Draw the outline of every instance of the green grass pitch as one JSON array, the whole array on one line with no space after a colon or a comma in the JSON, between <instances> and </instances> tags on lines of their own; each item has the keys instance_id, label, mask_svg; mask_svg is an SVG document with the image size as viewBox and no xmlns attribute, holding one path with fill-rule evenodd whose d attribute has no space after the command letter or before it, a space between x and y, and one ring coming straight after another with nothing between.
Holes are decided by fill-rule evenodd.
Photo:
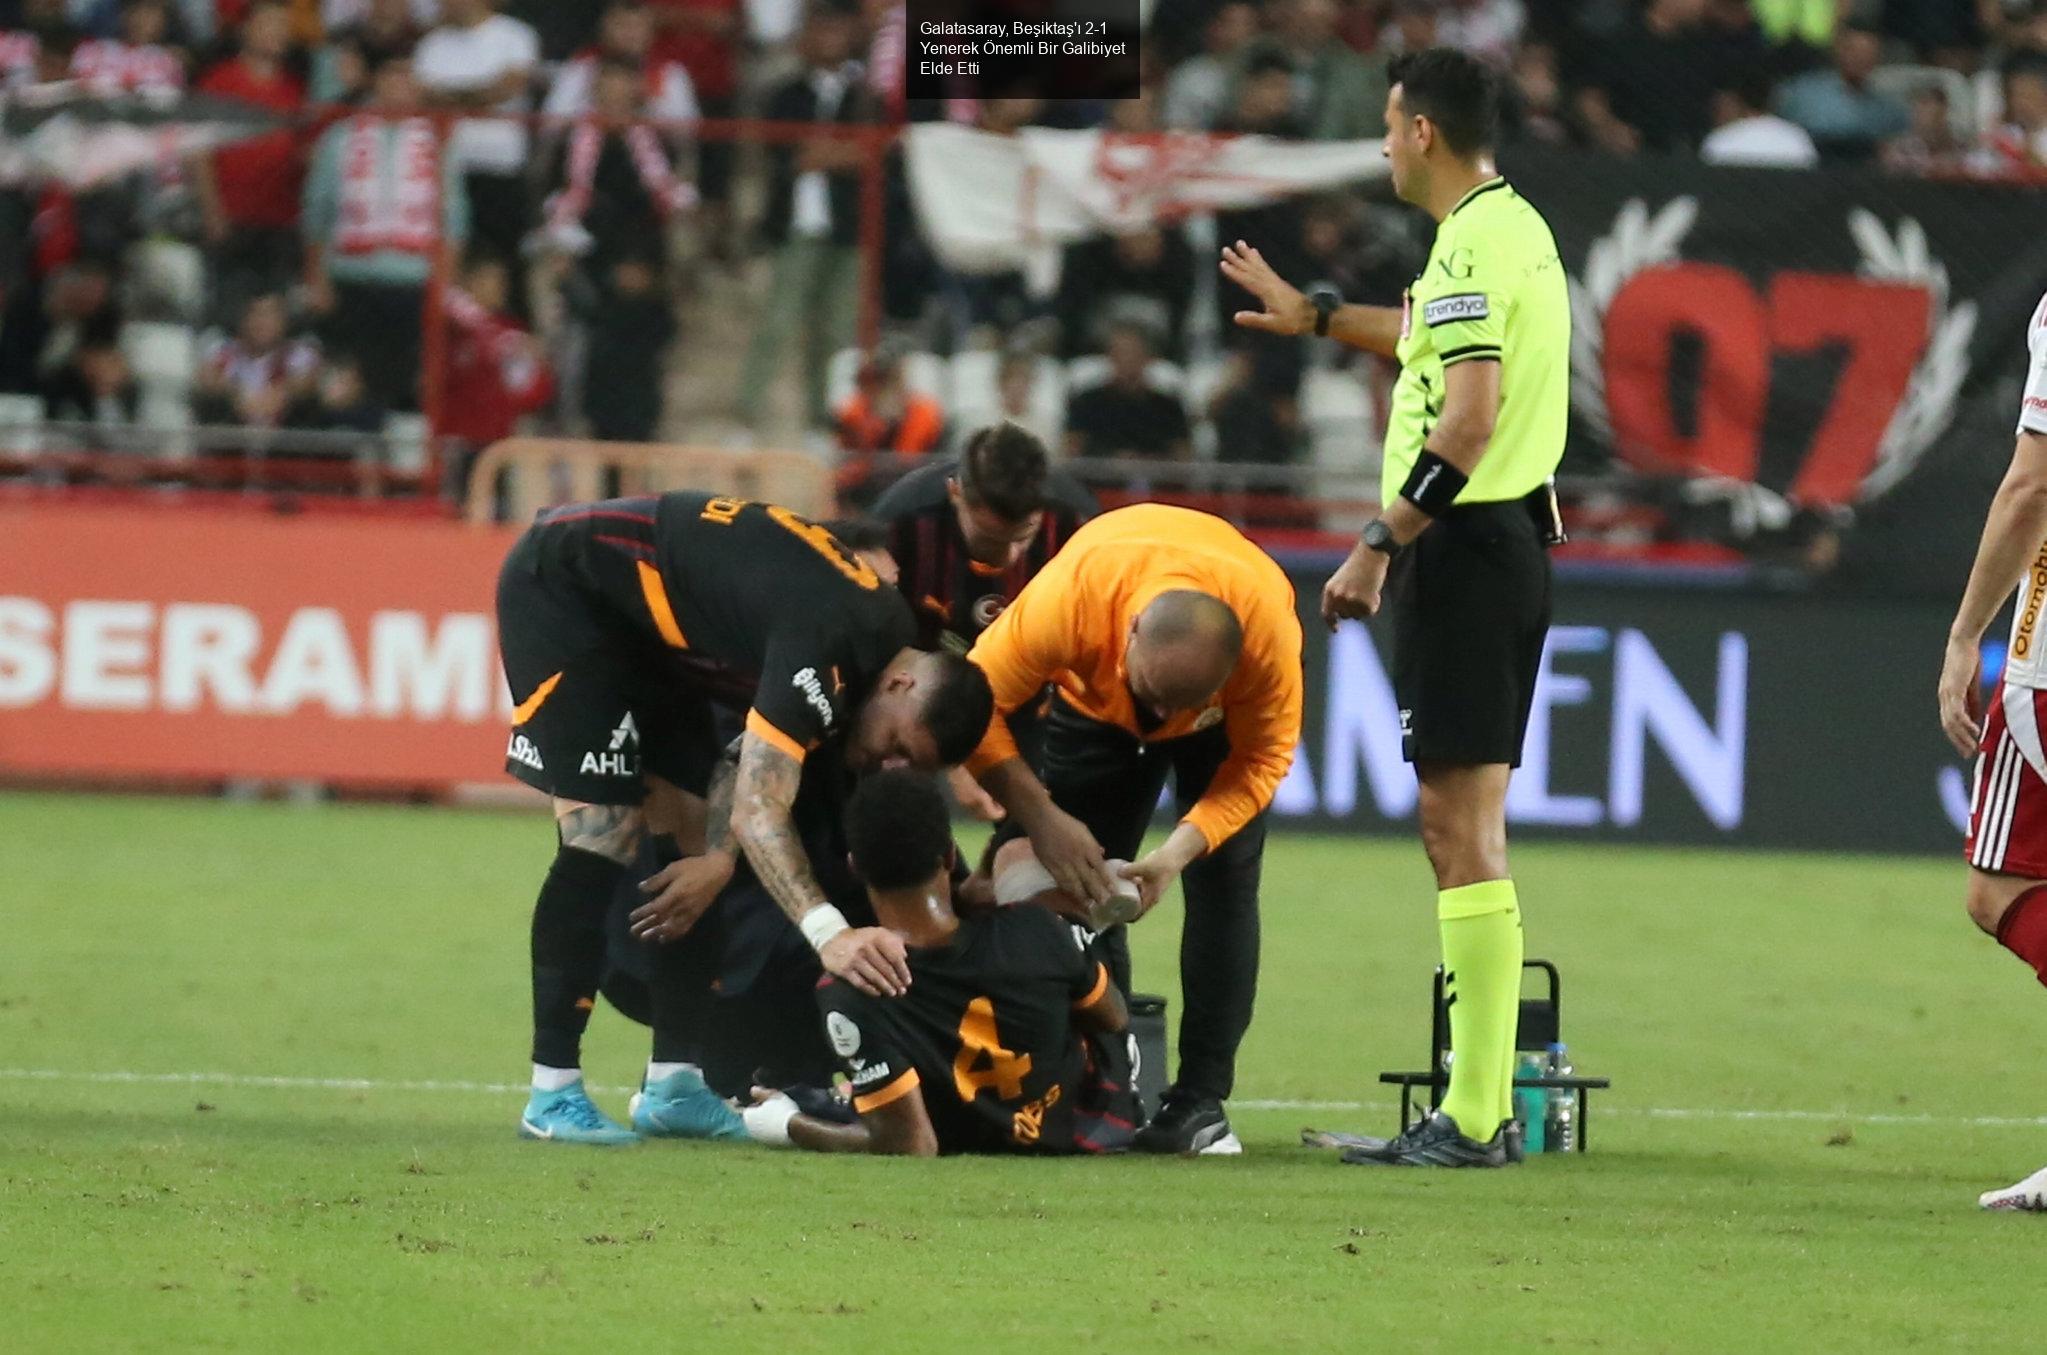
<instances>
[{"instance_id":1,"label":"green grass pitch","mask_svg":"<svg viewBox=\"0 0 2047 1355\"><path fill-rule=\"evenodd\" d=\"M23 1352L685 1349L934 1351L1851 1350L2006 1347L2039 1327L2042 1221L1978 1213L1973 1197L2047 1162L2038 1043L2047 1005L2032 977L1968 925L1958 905L1961 862L1538 846L1516 851L1531 951L1564 967L1567 1029L1581 1068L1616 1080L1593 1114L1593 1152L1495 1174L1346 1169L1296 1143L1301 1126L1385 1128L1393 1113L1373 1074L1416 1061L1437 941L1419 849L1407 840L1280 837L1268 852L1263 985L1234 1115L1249 1151L1239 1160L873 1162L667 1142L603 1152L516 1140L519 1094L477 1085L523 1082L527 909L552 845L544 818L493 813L0 794L6 865L0 978L0 1349ZM638 1075L643 1033L603 1010L587 1053L591 1081L616 1090ZM1171 993L1176 917L1171 906L1136 930L1140 985ZM369 1087L262 1086L262 1077L370 1080ZM1255 1106L1364 1101L1362 1109Z\"/></svg>"}]
</instances>

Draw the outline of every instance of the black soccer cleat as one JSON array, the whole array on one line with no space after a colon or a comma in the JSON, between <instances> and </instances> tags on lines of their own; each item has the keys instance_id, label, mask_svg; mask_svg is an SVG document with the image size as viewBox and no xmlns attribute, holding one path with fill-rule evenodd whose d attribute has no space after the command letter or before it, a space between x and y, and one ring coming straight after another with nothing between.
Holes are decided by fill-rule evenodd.
<instances>
[{"instance_id":1,"label":"black soccer cleat","mask_svg":"<svg viewBox=\"0 0 2047 1355\"><path fill-rule=\"evenodd\" d=\"M1185 1097L1169 1091L1158 1114L1135 1134L1133 1146L1140 1151L1164 1154L1193 1155L1239 1155L1244 1151L1241 1142L1233 1132L1219 1101L1213 1098Z\"/></svg>"},{"instance_id":2,"label":"black soccer cleat","mask_svg":"<svg viewBox=\"0 0 2047 1355\"><path fill-rule=\"evenodd\" d=\"M1344 1164L1451 1167L1504 1167L1511 1163L1504 1123L1489 1141L1482 1143L1465 1136L1453 1119L1438 1110L1378 1148L1360 1147L1345 1150L1340 1159Z\"/></svg>"}]
</instances>

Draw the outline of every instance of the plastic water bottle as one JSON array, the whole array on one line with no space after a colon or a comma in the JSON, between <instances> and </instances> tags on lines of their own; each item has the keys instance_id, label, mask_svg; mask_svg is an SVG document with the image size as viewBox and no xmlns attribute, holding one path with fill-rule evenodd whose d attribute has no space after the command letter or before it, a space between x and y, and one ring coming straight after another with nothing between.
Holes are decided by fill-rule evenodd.
<instances>
[{"instance_id":1,"label":"plastic water bottle","mask_svg":"<svg viewBox=\"0 0 2047 1355\"><path fill-rule=\"evenodd\" d=\"M1544 1151L1571 1152L1576 1146L1575 1102L1573 1090L1559 1087L1548 1089L1547 1113L1544 1136ZM1549 1046L1548 1063L1550 1076L1569 1077L1574 1071L1569 1061L1566 1046L1560 1041Z\"/></svg>"},{"instance_id":2,"label":"plastic water bottle","mask_svg":"<svg viewBox=\"0 0 2047 1355\"><path fill-rule=\"evenodd\" d=\"M1532 1153L1545 1151L1548 1111L1548 1092L1543 1087L1517 1086L1511 1090L1516 1119L1523 1125L1523 1151ZM1515 1073L1517 1078L1542 1076L1547 1069L1542 1055L1531 1052L1518 1055Z\"/></svg>"}]
</instances>

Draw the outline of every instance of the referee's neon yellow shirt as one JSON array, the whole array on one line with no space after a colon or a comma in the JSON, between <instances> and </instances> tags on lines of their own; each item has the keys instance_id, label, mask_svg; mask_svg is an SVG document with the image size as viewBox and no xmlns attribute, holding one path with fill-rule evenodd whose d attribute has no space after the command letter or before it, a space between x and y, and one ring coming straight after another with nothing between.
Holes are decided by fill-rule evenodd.
<instances>
[{"instance_id":1,"label":"referee's neon yellow shirt","mask_svg":"<svg viewBox=\"0 0 2047 1355\"><path fill-rule=\"evenodd\" d=\"M1565 446L1569 404L1570 307L1565 273L1550 228L1540 214L1501 177L1474 187L1440 224L1426 265L1404 297L1402 333L1395 353L1402 367L1393 392L1384 451L1382 503L1390 505L1407 479L1443 409L1446 366L1479 358L1501 362L1500 404L1488 449L1457 503L1516 500L1538 489L1556 470Z\"/></svg>"}]
</instances>

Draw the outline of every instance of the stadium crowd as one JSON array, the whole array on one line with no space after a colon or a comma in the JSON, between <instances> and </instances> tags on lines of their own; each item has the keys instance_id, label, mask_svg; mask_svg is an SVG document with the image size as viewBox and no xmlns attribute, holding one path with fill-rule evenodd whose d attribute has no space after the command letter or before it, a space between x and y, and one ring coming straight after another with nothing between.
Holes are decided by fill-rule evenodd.
<instances>
[{"instance_id":1,"label":"stadium crowd","mask_svg":"<svg viewBox=\"0 0 2047 1355\"><path fill-rule=\"evenodd\" d=\"M677 435L668 397L723 347L742 348L729 413L764 438L793 358L813 449L922 455L992 413L1016 419L1070 456L1297 464L1309 458L1305 384L1319 358L1303 343L1244 343L1206 261L1218 241L1255 237L1281 270L1362 296L1393 295L1426 254L1426 225L1379 195L1330 194L1087 241L1068 248L1056 286L946 272L919 237L899 155L889 161L882 306L890 343L855 360L861 149L847 141L772 143L692 133L698 119L738 115L847 125L948 119L1007 134L1027 125L1261 133L1304 140L1377 138L1392 56L1437 43L1474 52L1507 74L1509 141L1778 167L1873 160L1898 173L2019 179L2047 172L2047 2L2019 0L1162 0L1148 6L1142 99L1112 103L906 99L905 6L877 0L632 0L590 5L531 0L0 0L0 90L68 82L93 95L166 98L186 91L276 117L269 134L82 190L49 183L0 188L0 400L54 420L358 432L417 426L423 384L441 390L439 434L470 451L521 427L630 442ZM720 314L687 320L704 273L749 265L758 282L736 347ZM1384 399L1386 365L1355 355L1342 370ZM442 157L427 111L459 116ZM925 354L947 354L948 381L919 373ZM437 268L452 285L429 308ZM422 337L431 310L444 341Z\"/></svg>"}]
</instances>

